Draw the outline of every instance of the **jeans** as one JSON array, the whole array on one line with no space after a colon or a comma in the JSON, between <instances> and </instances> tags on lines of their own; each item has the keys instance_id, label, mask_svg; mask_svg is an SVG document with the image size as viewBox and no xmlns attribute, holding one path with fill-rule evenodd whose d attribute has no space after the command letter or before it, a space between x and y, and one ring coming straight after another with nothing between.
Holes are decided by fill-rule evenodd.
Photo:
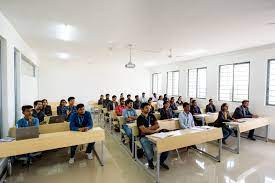
<instances>
[{"instance_id":1,"label":"jeans","mask_svg":"<svg viewBox=\"0 0 275 183\"><path fill-rule=\"evenodd\" d=\"M147 137L141 137L140 140L140 142L145 153L145 155L148 161L149 161L153 160L154 154L153 146L152 142L149 141ZM169 152L163 152L162 154L161 152L160 160L160 164L165 163L163 162L167 159Z\"/></svg>"},{"instance_id":2,"label":"jeans","mask_svg":"<svg viewBox=\"0 0 275 183\"><path fill-rule=\"evenodd\" d=\"M89 143L86 149L86 153L91 153L94 148L95 143L93 142L94 143ZM76 152L77 146L78 145L74 146L71 146L71 158L74 158Z\"/></svg>"},{"instance_id":3,"label":"jeans","mask_svg":"<svg viewBox=\"0 0 275 183\"><path fill-rule=\"evenodd\" d=\"M232 129L231 129L227 126L223 126L222 129L224 139L223 137L224 141L225 140L233 133Z\"/></svg>"},{"instance_id":4,"label":"jeans","mask_svg":"<svg viewBox=\"0 0 275 183\"><path fill-rule=\"evenodd\" d=\"M132 145L132 130L125 124L123 124L122 127L124 130L129 139L129 145L131 152L133 148Z\"/></svg>"}]
</instances>

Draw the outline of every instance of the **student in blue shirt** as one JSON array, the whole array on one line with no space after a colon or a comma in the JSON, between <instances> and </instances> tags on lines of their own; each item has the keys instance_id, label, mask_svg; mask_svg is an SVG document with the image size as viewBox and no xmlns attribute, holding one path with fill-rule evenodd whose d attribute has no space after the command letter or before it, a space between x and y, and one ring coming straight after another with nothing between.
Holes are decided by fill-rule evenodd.
<instances>
[{"instance_id":1,"label":"student in blue shirt","mask_svg":"<svg viewBox=\"0 0 275 183\"><path fill-rule=\"evenodd\" d=\"M67 103L65 99L63 99L60 101L60 105L58 106L57 107L57 115L65 117L64 118L65 120L67 117L67 105L66 107Z\"/></svg>"},{"instance_id":2,"label":"student in blue shirt","mask_svg":"<svg viewBox=\"0 0 275 183\"><path fill-rule=\"evenodd\" d=\"M22 128L27 127L34 126L38 127L39 125L39 120L36 118L32 116L32 111L33 107L30 105L24 105L26 106L22 106L22 112L24 116L24 117L17 121L16 124L16 128Z\"/></svg>"},{"instance_id":3,"label":"student in blue shirt","mask_svg":"<svg viewBox=\"0 0 275 183\"><path fill-rule=\"evenodd\" d=\"M77 110L75 104L75 97L69 97L68 100L69 106L67 106L67 119L69 119L71 114L75 113Z\"/></svg>"},{"instance_id":4,"label":"student in blue shirt","mask_svg":"<svg viewBox=\"0 0 275 183\"><path fill-rule=\"evenodd\" d=\"M70 130L73 131L86 132L92 128L93 128L93 123L91 115L91 113L85 110L84 104L78 104L76 107L77 111L76 113L72 113L69 120L70 122ZM94 144L96 143L89 143L87 147L86 152L88 159L91 160L93 159L93 154ZM77 146L72 146L71 149L71 156L69 162L69 164L73 164L74 162L74 157L76 152Z\"/></svg>"},{"instance_id":5,"label":"student in blue shirt","mask_svg":"<svg viewBox=\"0 0 275 183\"><path fill-rule=\"evenodd\" d=\"M193 116L190 112L190 105L186 102L184 102L183 105L183 113L182 111L179 115L179 125L181 129L185 129L194 127L195 125Z\"/></svg>"}]
</instances>

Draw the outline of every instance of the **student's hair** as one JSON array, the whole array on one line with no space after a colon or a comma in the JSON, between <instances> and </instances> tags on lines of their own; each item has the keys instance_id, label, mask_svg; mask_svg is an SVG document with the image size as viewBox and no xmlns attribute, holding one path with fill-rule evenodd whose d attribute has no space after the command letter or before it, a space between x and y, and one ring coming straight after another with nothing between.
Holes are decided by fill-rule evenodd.
<instances>
[{"instance_id":1,"label":"student's hair","mask_svg":"<svg viewBox=\"0 0 275 183\"><path fill-rule=\"evenodd\" d=\"M209 99L209 102L214 101L211 99Z\"/></svg>"},{"instance_id":2,"label":"student's hair","mask_svg":"<svg viewBox=\"0 0 275 183\"><path fill-rule=\"evenodd\" d=\"M179 100L182 96L179 96L178 99Z\"/></svg>"},{"instance_id":3,"label":"student's hair","mask_svg":"<svg viewBox=\"0 0 275 183\"><path fill-rule=\"evenodd\" d=\"M152 102L152 98L149 98L148 100L148 104L151 100Z\"/></svg>"},{"instance_id":4,"label":"student's hair","mask_svg":"<svg viewBox=\"0 0 275 183\"><path fill-rule=\"evenodd\" d=\"M69 97L68 100L69 103L70 101L75 99L75 97Z\"/></svg>"},{"instance_id":5,"label":"student's hair","mask_svg":"<svg viewBox=\"0 0 275 183\"><path fill-rule=\"evenodd\" d=\"M100 97L104 97L103 93L102 95L101 93Z\"/></svg>"},{"instance_id":6,"label":"student's hair","mask_svg":"<svg viewBox=\"0 0 275 183\"><path fill-rule=\"evenodd\" d=\"M127 105L131 103L132 102L134 101L131 100L126 100L125 105Z\"/></svg>"},{"instance_id":7,"label":"student's hair","mask_svg":"<svg viewBox=\"0 0 275 183\"><path fill-rule=\"evenodd\" d=\"M108 97L106 96L110 96L110 94L106 94L105 96Z\"/></svg>"},{"instance_id":8,"label":"student's hair","mask_svg":"<svg viewBox=\"0 0 275 183\"><path fill-rule=\"evenodd\" d=\"M223 103L221 106L221 111L223 111L223 109L227 104L228 103Z\"/></svg>"},{"instance_id":9,"label":"student's hair","mask_svg":"<svg viewBox=\"0 0 275 183\"><path fill-rule=\"evenodd\" d=\"M249 102L249 100L243 100L242 103L243 104L247 102Z\"/></svg>"},{"instance_id":10,"label":"student's hair","mask_svg":"<svg viewBox=\"0 0 275 183\"><path fill-rule=\"evenodd\" d=\"M145 102L147 103L142 103L140 107L142 109L143 109L147 106L150 106L149 103Z\"/></svg>"},{"instance_id":11,"label":"student's hair","mask_svg":"<svg viewBox=\"0 0 275 183\"><path fill-rule=\"evenodd\" d=\"M153 95L156 95L156 93L153 93Z\"/></svg>"},{"instance_id":12,"label":"student's hair","mask_svg":"<svg viewBox=\"0 0 275 183\"><path fill-rule=\"evenodd\" d=\"M188 102L184 102L183 104L183 108L190 105L189 104Z\"/></svg>"},{"instance_id":13,"label":"student's hair","mask_svg":"<svg viewBox=\"0 0 275 183\"><path fill-rule=\"evenodd\" d=\"M67 103L65 99L61 99L60 102L60 106L62 102L66 102Z\"/></svg>"},{"instance_id":14,"label":"student's hair","mask_svg":"<svg viewBox=\"0 0 275 183\"><path fill-rule=\"evenodd\" d=\"M127 94L127 98L132 96L131 95L131 94Z\"/></svg>"},{"instance_id":15,"label":"student's hair","mask_svg":"<svg viewBox=\"0 0 275 183\"><path fill-rule=\"evenodd\" d=\"M192 100L192 104L194 104L196 101L197 100Z\"/></svg>"},{"instance_id":16,"label":"student's hair","mask_svg":"<svg viewBox=\"0 0 275 183\"><path fill-rule=\"evenodd\" d=\"M77 105L76 108L77 110L84 107L84 104L81 103Z\"/></svg>"},{"instance_id":17,"label":"student's hair","mask_svg":"<svg viewBox=\"0 0 275 183\"><path fill-rule=\"evenodd\" d=\"M167 94L164 94L164 97L167 97Z\"/></svg>"},{"instance_id":18,"label":"student's hair","mask_svg":"<svg viewBox=\"0 0 275 183\"><path fill-rule=\"evenodd\" d=\"M117 95L114 95L113 94L112 99L117 97L115 96Z\"/></svg>"},{"instance_id":19,"label":"student's hair","mask_svg":"<svg viewBox=\"0 0 275 183\"><path fill-rule=\"evenodd\" d=\"M163 102L163 106L164 105L170 102L168 101L167 100Z\"/></svg>"},{"instance_id":20,"label":"student's hair","mask_svg":"<svg viewBox=\"0 0 275 183\"><path fill-rule=\"evenodd\" d=\"M163 96L161 95L157 98L159 99Z\"/></svg>"},{"instance_id":21,"label":"student's hair","mask_svg":"<svg viewBox=\"0 0 275 183\"><path fill-rule=\"evenodd\" d=\"M138 98L140 96L136 95L135 94L135 98Z\"/></svg>"},{"instance_id":22,"label":"student's hair","mask_svg":"<svg viewBox=\"0 0 275 183\"><path fill-rule=\"evenodd\" d=\"M41 100L37 100L35 101L34 102L34 106L38 106L37 105L40 101L42 104L42 101Z\"/></svg>"},{"instance_id":23,"label":"student's hair","mask_svg":"<svg viewBox=\"0 0 275 183\"><path fill-rule=\"evenodd\" d=\"M151 96L148 100L148 101L153 99Z\"/></svg>"},{"instance_id":24,"label":"student's hair","mask_svg":"<svg viewBox=\"0 0 275 183\"><path fill-rule=\"evenodd\" d=\"M33 106L29 105L26 105L22 106L21 110L22 108L22 112L23 112L28 109L33 109Z\"/></svg>"},{"instance_id":25,"label":"student's hair","mask_svg":"<svg viewBox=\"0 0 275 183\"><path fill-rule=\"evenodd\" d=\"M146 93L144 92L143 92L142 95Z\"/></svg>"},{"instance_id":26,"label":"student's hair","mask_svg":"<svg viewBox=\"0 0 275 183\"><path fill-rule=\"evenodd\" d=\"M48 102L47 99L43 99L42 102L46 101L47 102Z\"/></svg>"},{"instance_id":27,"label":"student's hair","mask_svg":"<svg viewBox=\"0 0 275 183\"><path fill-rule=\"evenodd\" d=\"M174 98L175 97L171 97L170 100L173 100Z\"/></svg>"},{"instance_id":28,"label":"student's hair","mask_svg":"<svg viewBox=\"0 0 275 183\"><path fill-rule=\"evenodd\" d=\"M123 93L119 94L122 95L123 95Z\"/></svg>"},{"instance_id":29,"label":"student's hair","mask_svg":"<svg viewBox=\"0 0 275 183\"><path fill-rule=\"evenodd\" d=\"M120 102L123 101L124 101L124 97L122 97L121 99L120 97Z\"/></svg>"},{"instance_id":30,"label":"student's hair","mask_svg":"<svg viewBox=\"0 0 275 183\"><path fill-rule=\"evenodd\" d=\"M193 100L193 98L190 98L189 101L192 102Z\"/></svg>"}]
</instances>

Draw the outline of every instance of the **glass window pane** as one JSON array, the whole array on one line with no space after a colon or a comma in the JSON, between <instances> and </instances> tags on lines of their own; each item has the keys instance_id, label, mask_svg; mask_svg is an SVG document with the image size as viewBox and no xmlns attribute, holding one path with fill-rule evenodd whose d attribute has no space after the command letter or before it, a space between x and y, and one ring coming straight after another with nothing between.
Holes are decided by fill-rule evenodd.
<instances>
[{"instance_id":1,"label":"glass window pane","mask_svg":"<svg viewBox=\"0 0 275 183\"><path fill-rule=\"evenodd\" d=\"M234 67L234 91L233 101L241 101L247 99L248 99L249 91L249 63L245 63L241 64L235 64Z\"/></svg>"},{"instance_id":2,"label":"glass window pane","mask_svg":"<svg viewBox=\"0 0 275 183\"><path fill-rule=\"evenodd\" d=\"M167 94L170 96L178 96L179 94L179 71L172 71L167 73Z\"/></svg>"},{"instance_id":3,"label":"glass window pane","mask_svg":"<svg viewBox=\"0 0 275 183\"><path fill-rule=\"evenodd\" d=\"M232 101L232 97L233 79L233 65L222 65L224 66L220 66L219 87L219 100L230 101Z\"/></svg>"},{"instance_id":4,"label":"glass window pane","mask_svg":"<svg viewBox=\"0 0 275 183\"><path fill-rule=\"evenodd\" d=\"M197 94L197 69L189 69L188 72L188 95L189 97L193 97L196 98Z\"/></svg>"},{"instance_id":5,"label":"glass window pane","mask_svg":"<svg viewBox=\"0 0 275 183\"><path fill-rule=\"evenodd\" d=\"M205 68L201 68L196 72L198 72L197 81L198 85L197 88L197 98L206 98L206 73L207 69Z\"/></svg>"},{"instance_id":6,"label":"glass window pane","mask_svg":"<svg viewBox=\"0 0 275 183\"><path fill-rule=\"evenodd\" d=\"M268 95L267 98L267 104L271 105L275 105L275 60L270 60L268 66L268 72L269 72L267 94Z\"/></svg>"},{"instance_id":7,"label":"glass window pane","mask_svg":"<svg viewBox=\"0 0 275 183\"><path fill-rule=\"evenodd\" d=\"M152 75L152 89L153 93L160 94L161 94L161 81L162 83L161 77L161 73L156 73Z\"/></svg>"}]
</instances>

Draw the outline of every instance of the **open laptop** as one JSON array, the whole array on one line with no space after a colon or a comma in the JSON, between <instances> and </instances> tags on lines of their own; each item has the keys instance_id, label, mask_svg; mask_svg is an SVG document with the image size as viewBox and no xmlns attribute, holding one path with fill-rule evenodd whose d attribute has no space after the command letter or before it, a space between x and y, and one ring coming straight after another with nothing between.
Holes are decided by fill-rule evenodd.
<instances>
[{"instance_id":1,"label":"open laptop","mask_svg":"<svg viewBox=\"0 0 275 183\"><path fill-rule=\"evenodd\" d=\"M63 123L65 120L64 116L51 116L49 120L49 124L58 123Z\"/></svg>"},{"instance_id":2,"label":"open laptop","mask_svg":"<svg viewBox=\"0 0 275 183\"><path fill-rule=\"evenodd\" d=\"M23 140L27 139L38 138L39 136L39 128L34 126L30 126L32 127L16 128L16 140Z\"/></svg>"}]
</instances>

